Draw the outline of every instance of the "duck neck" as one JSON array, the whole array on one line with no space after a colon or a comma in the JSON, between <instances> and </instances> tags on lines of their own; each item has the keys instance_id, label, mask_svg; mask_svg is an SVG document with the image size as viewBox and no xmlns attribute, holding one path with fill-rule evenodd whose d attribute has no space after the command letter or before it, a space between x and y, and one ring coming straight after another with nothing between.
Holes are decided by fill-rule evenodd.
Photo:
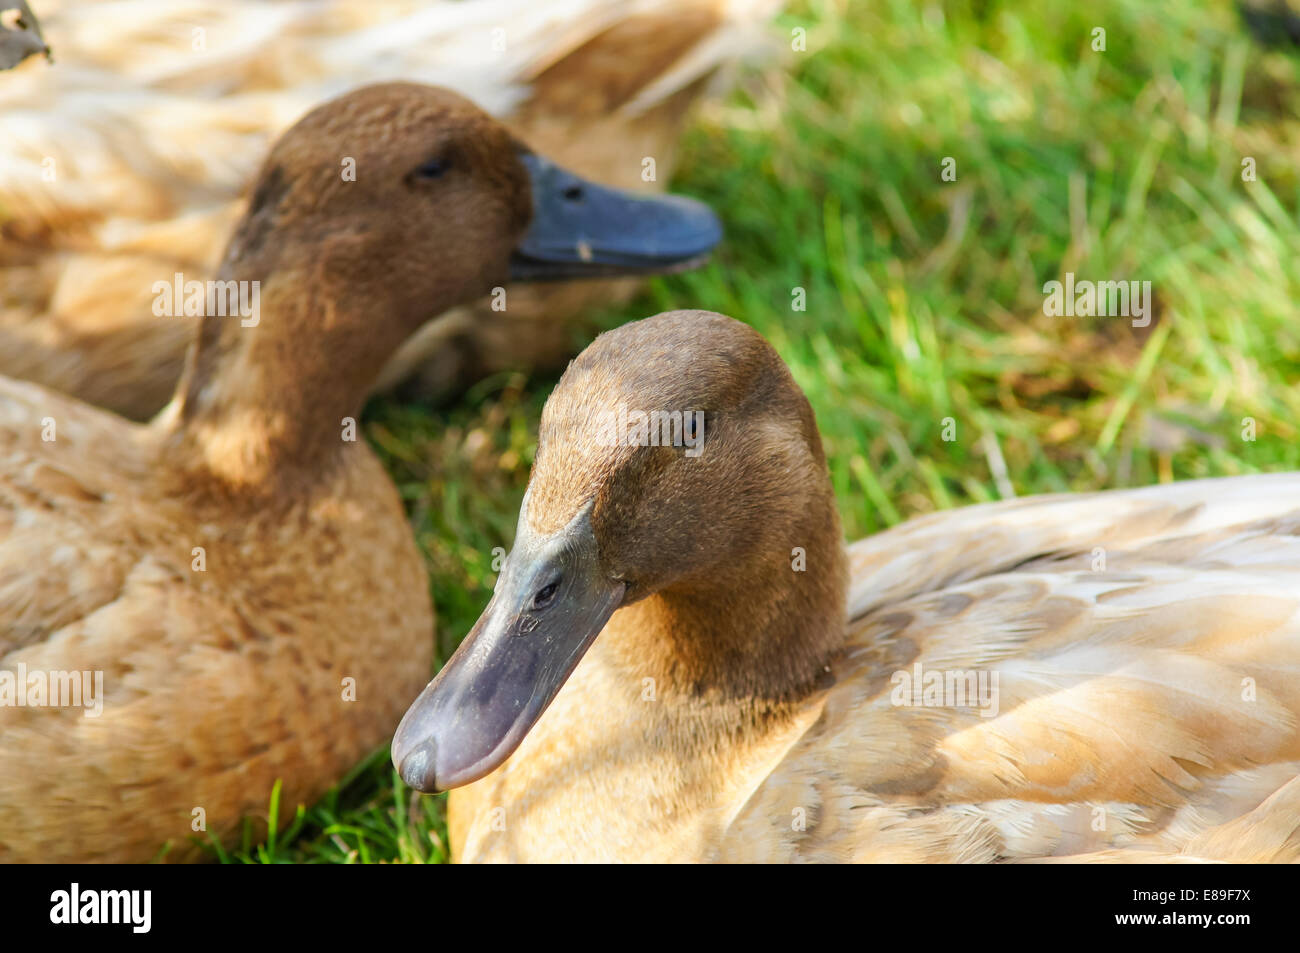
<instances>
[{"instance_id":1,"label":"duck neck","mask_svg":"<svg viewBox=\"0 0 1300 953\"><path fill-rule=\"evenodd\" d=\"M332 248L309 264L264 271L236 263L222 268L217 282L231 282L255 306L232 316L203 316L171 406L159 423L170 430L171 446L191 483L214 482L228 491L256 495L258 490L281 493L286 485L307 485L329 471L331 464L362 440L357 421L369 389L386 359L431 311L406 303L404 307L375 294L372 282L352 281L346 270L330 267L340 249Z\"/></svg>"},{"instance_id":2,"label":"duck neck","mask_svg":"<svg viewBox=\"0 0 1300 953\"><path fill-rule=\"evenodd\" d=\"M724 723L740 729L783 717L828 683L830 661L843 644L848 573L838 516L829 484L798 512L798 528L790 521L791 532L764 533L766 542L743 557L646 597L616 612L599 638L618 668L644 686L647 677L668 707L688 719L697 717L702 707L716 709Z\"/></svg>"}]
</instances>

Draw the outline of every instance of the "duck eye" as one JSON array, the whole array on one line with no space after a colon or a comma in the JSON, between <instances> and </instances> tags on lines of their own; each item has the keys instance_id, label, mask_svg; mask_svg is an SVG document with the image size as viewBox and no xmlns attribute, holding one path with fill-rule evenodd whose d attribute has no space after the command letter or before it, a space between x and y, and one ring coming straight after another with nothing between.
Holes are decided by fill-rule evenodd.
<instances>
[{"instance_id":1,"label":"duck eye","mask_svg":"<svg viewBox=\"0 0 1300 953\"><path fill-rule=\"evenodd\" d=\"M559 587L559 582L558 580L543 587L535 594L531 608L539 610L546 608L554 599Z\"/></svg>"},{"instance_id":2,"label":"duck eye","mask_svg":"<svg viewBox=\"0 0 1300 953\"><path fill-rule=\"evenodd\" d=\"M409 174L408 179L426 181L441 178L452 166L451 160L441 157L437 157L424 162Z\"/></svg>"},{"instance_id":3,"label":"duck eye","mask_svg":"<svg viewBox=\"0 0 1300 953\"><path fill-rule=\"evenodd\" d=\"M569 201L574 202L581 201L584 195L583 187L577 185L573 185L564 189L562 193L563 198Z\"/></svg>"}]
</instances>

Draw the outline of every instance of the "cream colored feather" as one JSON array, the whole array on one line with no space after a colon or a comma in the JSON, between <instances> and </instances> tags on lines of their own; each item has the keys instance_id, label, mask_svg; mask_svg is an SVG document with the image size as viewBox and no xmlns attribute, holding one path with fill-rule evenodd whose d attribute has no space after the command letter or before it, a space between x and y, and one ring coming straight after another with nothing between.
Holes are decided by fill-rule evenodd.
<instances>
[{"instance_id":1,"label":"cream colored feather","mask_svg":"<svg viewBox=\"0 0 1300 953\"><path fill-rule=\"evenodd\" d=\"M1300 848L1300 814L1294 813L1300 758L1300 474L1200 481L1091 495L1034 498L934 514L851 546L851 631L836 679L816 718L725 835L727 854L752 859L778 846L808 860L984 860L1107 854L1090 859L1201 859L1247 861L1295 859ZM890 674L919 665L932 671L982 670L999 675L997 714L986 718L976 709L898 707L891 700ZM777 825L797 807L818 819L814 834L794 839ZM835 771L820 771L828 752L836 752Z\"/></svg>"}]
</instances>

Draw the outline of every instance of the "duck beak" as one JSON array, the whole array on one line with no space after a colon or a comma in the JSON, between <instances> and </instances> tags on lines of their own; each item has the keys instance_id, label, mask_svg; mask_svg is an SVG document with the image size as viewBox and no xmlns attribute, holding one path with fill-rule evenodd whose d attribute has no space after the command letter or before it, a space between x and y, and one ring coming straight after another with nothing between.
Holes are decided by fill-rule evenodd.
<instances>
[{"instance_id":1,"label":"duck beak","mask_svg":"<svg viewBox=\"0 0 1300 953\"><path fill-rule=\"evenodd\" d=\"M664 273L690 269L703 263L722 237L722 224L709 207L697 201L676 195L640 195L591 183L531 152L520 157L531 178L533 218L511 261L512 280L535 280Z\"/></svg>"},{"instance_id":2,"label":"duck beak","mask_svg":"<svg viewBox=\"0 0 1300 953\"><path fill-rule=\"evenodd\" d=\"M539 719L623 599L625 584L602 576L588 508L560 532L542 538L528 529L522 514L515 546L502 569L493 599L453 656L413 703L397 729L391 748L392 759L407 785L429 794L470 783L492 772L510 756Z\"/></svg>"},{"instance_id":3,"label":"duck beak","mask_svg":"<svg viewBox=\"0 0 1300 953\"><path fill-rule=\"evenodd\" d=\"M44 41L38 21L25 0L0 0L0 14L15 11L11 17L0 17L0 70L6 70L16 66L31 55L44 54L48 60L52 60L51 51Z\"/></svg>"}]
</instances>

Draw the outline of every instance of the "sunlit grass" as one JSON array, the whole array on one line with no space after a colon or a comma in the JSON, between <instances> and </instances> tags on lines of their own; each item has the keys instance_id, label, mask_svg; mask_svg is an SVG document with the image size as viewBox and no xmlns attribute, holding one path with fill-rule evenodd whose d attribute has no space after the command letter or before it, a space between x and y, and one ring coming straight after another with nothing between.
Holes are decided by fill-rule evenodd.
<instances>
[{"instance_id":1,"label":"sunlit grass","mask_svg":"<svg viewBox=\"0 0 1300 953\"><path fill-rule=\"evenodd\" d=\"M675 188L709 201L727 221L728 241L708 269L654 282L636 302L603 318L605 327L679 306L720 310L753 324L776 345L816 408L848 534L857 537L927 511L1000 497L986 452L996 444L1015 494L1073 491L1300 467L1300 327L1292 303L1300 289L1300 121L1296 62L1251 45L1228 3L1154 5L1138 0L1076 4L814 2L794 4L777 29L808 28L808 51L794 53L701 117L688 136ZM368 411L368 433L400 487L429 570L438 613L438 657L445 659L490 597L492 548L509 546L535 443L536 420L553 380L512 375L484 382L451 410L378 403ZM412 797L380 750L333 793L261 843L247 842L228 859L262 862L434 862L447 859L444 798ZM1135 328L1125 319L1046 317L1041 286L1069 271L1084 279L1151 280L1157 307L1150 328ZM1242 158L1254 158L1258 182L1242 182ZM956 182L939 178L945 156L956 160ZM1095 27L1106 29L1106 52L1090 48ZM1253 418L1258 439L1243 440L1243 418ZM806 311L791 309L796 287L806 294ZM949 417L957 439L941 439Z\"/></svg>"}]
</instances>

